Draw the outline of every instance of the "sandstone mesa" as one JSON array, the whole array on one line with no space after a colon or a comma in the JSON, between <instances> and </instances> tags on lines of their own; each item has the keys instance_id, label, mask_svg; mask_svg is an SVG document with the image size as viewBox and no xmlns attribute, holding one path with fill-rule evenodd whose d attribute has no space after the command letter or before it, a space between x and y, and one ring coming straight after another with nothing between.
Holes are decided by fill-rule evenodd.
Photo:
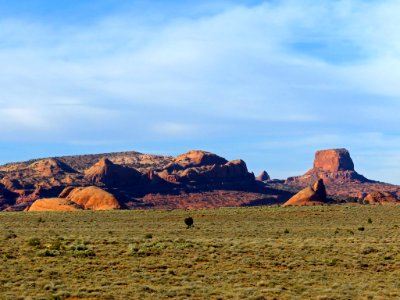
<instances>
[{"instance_id":1,"label":"sandstone mesa","mask_svg":"<svg viewBox=\"0 0 400 300\"><path fill-rule=\"evenodd\" d=\"M126 209L175 208L202 208L236 206L271 205L316 205L332 203L356 202L362 204L376 204L397 203L400 196L400 187L367 179L358 173L348 150L344 149L330 149L316 152L313 167L303 175L288 178L286 181L272 180L267 172L263 171L257 178L248 170L245 162L239 159L230 161L216 154L199 150L193 150L175 157L144 154L137 152L126 152L71 156L41 159L24 162L7 164L0 167L0 210L15 211L27 209L33 210L68 210L83 209L102 210L126 208Z\"/></svg>"}]
</instances>

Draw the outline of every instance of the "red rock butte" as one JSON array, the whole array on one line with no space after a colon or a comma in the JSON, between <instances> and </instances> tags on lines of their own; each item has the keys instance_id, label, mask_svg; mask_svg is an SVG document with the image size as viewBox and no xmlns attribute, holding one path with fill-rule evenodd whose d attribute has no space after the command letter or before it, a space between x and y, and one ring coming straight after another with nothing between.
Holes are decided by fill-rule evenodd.
<instances>
[{"instance_id":1,"label":"red rock butte","mask_svg":"<svg viewBox=\"0 0 400 300\"><path fill-rule=\"evenodd\" d=\"M331 149L329 150L321 150L316 152L315 156L314 165L314 169L317 169L328 172L332 172L332 173L340 171L354 171L354 164L352 159L351 159L349 151L346 149Z\"/></svg>"},{"instance_id":2,"label":"red rock butte","mask_svg":"<svg viewBox=\"0 0 400 300\"><path fill-rule=\"evenodd\" d=\"M301 176L289 177L285 183L299 185L301 186L310 185L318 179L323 179L327 185L350 183L361 183L372 182L372 181L357 173L355 170L353 161L348 150L344 149L330 149L326 150L321 150L316 152L313 168Z\"/></svg>"}]
</instances>

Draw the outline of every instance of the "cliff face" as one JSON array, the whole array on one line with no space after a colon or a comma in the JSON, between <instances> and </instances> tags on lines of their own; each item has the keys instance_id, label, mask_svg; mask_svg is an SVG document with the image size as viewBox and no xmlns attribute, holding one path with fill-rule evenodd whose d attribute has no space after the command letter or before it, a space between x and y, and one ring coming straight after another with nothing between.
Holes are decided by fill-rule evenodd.
<instances>
[{"instance_id":1,"label":"cliff face","mask_svg":"<svg viewBox=\"0 0 400 300\"><path fill-rule=\"evenodd\" d=\"M314 165L313 170L319 170L332 173L343 171L350 171L348 172L354 171L354 164L351 158L348 150L344 149L334 149L330 150L325 150L317 151L315 155Z\"/></svg>"}]
</instances>

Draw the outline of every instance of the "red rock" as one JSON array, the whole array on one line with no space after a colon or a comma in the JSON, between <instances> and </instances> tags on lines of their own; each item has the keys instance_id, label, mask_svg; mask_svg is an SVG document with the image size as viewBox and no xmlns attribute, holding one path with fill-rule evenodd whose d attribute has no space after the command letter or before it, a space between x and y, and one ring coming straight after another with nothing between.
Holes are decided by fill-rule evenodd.
<instances>
[{"instance_id":1,"label":"red rock","mask_svg":"<svg viewBox=\"0 0 400 300\"><path fill-rule=\"evenodd\" d=\"M330 185L350 183L359 183L372 182L372 181L357 173L354 169L354 164L347 149L333 149L331 150L322 150L316 152L314 163L314 167L302 176L290 177L286 180L287 184L303 186L301 185L309 185L318 179L323 179L326 185Z\"/></svg>"},{"instance_id":2,"label":"red rock","mask_svg":"<svg viewBox=\"0 0 400 300\"><path fill-rule=\"evenodd\" d=\"M139 184L142 179L142 173L132 168L122 166L114 164L109 160L105 158L100 160L100 161L87 170L85 172L85 178L89 181L93 183L102 183L108 186L122 186L135 185Z\"/></svg>"},{"instance_id":3,"label":"red rock","mask_svg":"<svg viewBox=\"0 0 400 300\"><path fill-rule=\"evenodd\" d=\"M390 193L386 192L372 192L364 198L364 203L375 205L394 204L399 203L399 199L395 196Z\"/></svg>"},{"instance_id":4,"label":"red rock","mask_svg":"<svg viewBox=\"0 0 400 300\"><path fill-rule=\"evenodd\" d=\"M60 198L50 198L46 199L40 199L35 201L27 210L27 211L32 212L37 211L35 212L42 211L73 211L82 209L79 205L69 200Z\"/></svg>"},{"instance_id":5,"label":"red rock","mask_svg":"<svg viewBox=\"0 0 400 300\"><path fill-rule=\"evenodd\" d=\"M117 199L111 194L99 188L94 186L88 187L82 187L76 188L69 192L66 199L70 200L76 203L85 209L98 210L107 210L120 209L121 206Z\"/></svg>"},{"instance_id":6,"label":"red rock","mask_svg":"<svg viewBox=\"0 0 400 300\"><path fill-rule=\"evenodd\" d=\"M177 164L185 168L205 166L226 164L228 161L225 159L215 154L209 152L197 150L193 150L184 154L177 156L175 160L175 164Z\"/></svg>"},{"instance_id":7,"label":"red rock","mask_svg":"<svg viewBox=\"0 0 400 300\"><path fill-rule=\"evenodd\" d=\"M314 165L314 169L318 169L324 171L333 173L340 171L354 171L354 164L347 149L332 149L330 150L325 150L317 151L315 155Z\"/></svg>"},{"instance_id":8,"label":"red rock","mask_svg":"<svg viewBox=\"0 0 400 300\"><path fill-rule=\"evenodd\" d=\"M27 167L42 175L43 176L52 176L60 174L71 173L76 173L76 171L64 163L54 158L50 158L52 159L47 159L39 160L34 162L30 165Z\"/></svg>"},{"instance_id":9,"label":"red rock","mask_svg":"<svg viewBox=\"0 0 400 300\"><path fill-rule=\"evenodd\" d=\"M316 181L313 187L308 187L302 190L295 195L286 202L283 206L307 206L322 205L326 203L327 197L325 188L322 178L321 180Z\"/></svg>"},{"instance_id":10,"label":"red rock","mask_svg":"<svg viewBox=\"0 0 400 300\"><path fill-rule=\"evenodd\" d=\"M60 193L59 198L65 198L77 187L68 186L70 187L67 187Z\"/></svg>"}]
</instances>

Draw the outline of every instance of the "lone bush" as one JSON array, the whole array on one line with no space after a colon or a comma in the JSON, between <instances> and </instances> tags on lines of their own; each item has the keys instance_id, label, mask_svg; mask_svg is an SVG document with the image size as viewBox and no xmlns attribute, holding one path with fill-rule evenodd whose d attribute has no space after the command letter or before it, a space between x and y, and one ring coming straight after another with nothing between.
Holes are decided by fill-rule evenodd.
<instances>
[{"instance_id":1,"label":"lone bush","mask_svg":"<svg viewBox=\"0 0 400 300\"><path fill-rule=\"evenodd\" d=\"M192 227L193 227L194 223L194 221L192 217L188 217L187 219L186 217L184 221L187 226L188 229Z\"/></svg>"}]
</instances>

